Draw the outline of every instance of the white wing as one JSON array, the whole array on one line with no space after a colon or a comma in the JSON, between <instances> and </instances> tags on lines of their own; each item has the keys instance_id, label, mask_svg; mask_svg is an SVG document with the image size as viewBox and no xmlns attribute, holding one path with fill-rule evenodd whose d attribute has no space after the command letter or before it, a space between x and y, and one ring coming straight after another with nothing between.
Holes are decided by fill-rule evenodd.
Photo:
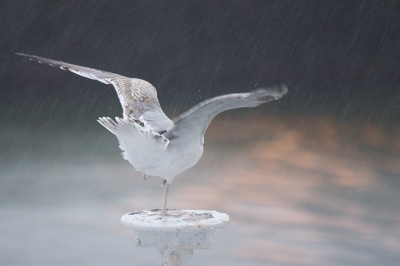
<instances>
[{"instance_id":1,"label":"white wing","mask_svg":"<svg viewBox=\"0 0 400 266\"><path fill-rule=\"evenodd\" d=\"M162 110L157 97L157 91L149 82L139 79L126 77L113 73L71 64L32 55L17 53L19 55L27 57L31 60L47 64L54 67L58 67L64 70L69 71L81 76L107 84L112 84L116 91L122 106L124 118L142 122L145 128L158 132L162 132L166 131L172 127L173 123L164 113Z\"/></svg>"},{"instance_id":2,"label":"white wing","mask_svg":"<svg viewBox=\"0 0 400 266\"><path fill-rule=\"evenodd\" d=\"M248 93L231 94L215 97L200 103L179 116L173 119L174 125L171 130L164 135L170 142L170 146L179 145L188 145L197 143L201 145L204 143L204 134L209 124L214 117L221 112L233 109L247 107L255 107L263 103L279 99L289 91L286 86L282 85L281 87L265 88L254 90Z\"/></svg>"}]
</instances>

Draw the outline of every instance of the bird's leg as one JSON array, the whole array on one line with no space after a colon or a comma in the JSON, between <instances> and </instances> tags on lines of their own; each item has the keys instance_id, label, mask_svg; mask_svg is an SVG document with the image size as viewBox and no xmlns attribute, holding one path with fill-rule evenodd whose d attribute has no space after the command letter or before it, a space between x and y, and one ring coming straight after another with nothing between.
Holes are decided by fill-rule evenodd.
<instances>
[{"instance_id":1,"label":"bird's leg","mask_svg":"<svg viewBox=\"0 0 400 266\"><path fill-rule=\"evenodd\" d=\"M169 187L170 183L166 180L164 180L163 185L165 185L164 194L164 205L163 209L161 213L162 216L173 216L177 217L181 215L180 213L178 214L171 214L167 212L167 200L169 191Z\"/></svg>"},{"instance_id":2,"label":"bird's leg","mask_svg":"<svg viewBox=\"0 0 400 266\"><path fill-rule=\"evenodd\" d=\"M167 181L165 186L164 193L164 205L162 213L162 215L166 216L170 215L167 212L167 207L166 209L167 204L167 200L169 189L169 184Z\"/></svg>"}]
</instances>

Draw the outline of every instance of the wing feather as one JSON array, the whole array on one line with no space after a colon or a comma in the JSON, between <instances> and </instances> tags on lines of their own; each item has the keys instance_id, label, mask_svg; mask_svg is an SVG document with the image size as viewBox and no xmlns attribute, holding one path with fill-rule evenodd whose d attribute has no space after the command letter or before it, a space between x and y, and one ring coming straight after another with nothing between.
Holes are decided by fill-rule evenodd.
<instances>
[{"instance_id":1,"label":"wing feather","mask_svg":"<svg viewBox=\"0 0 400 266\"><path fill-rule=\"evenodd\" d=\"M28 57L30 60L56 67L76 74L89 79L96 80L105 84L110 84L114 86L121 104L124 118L136 121L141 121L146 128L158 132L166 131L172 127L173 123L163 112L157 97L157 91L149 82L139 79L127 77L113 73L63 62L27 54L17 53L17 55Z\"/></svg>"},{"instance_id":2,"label":"wing feather","mask_svg":"<svg viewBox=\"0 0 400 266\"><path fill-rule=\"evenodd\" d=\"M189 143L196 143L196 141L193 142L193 138L197 138L199 144L204 144L204 134L211 120L218 114L225 111L238 108L251 107L255 107L263 103L279 99L289 91L285 85L281 85L280 87L264 88L254 90L248 93L239 93L220 96L212 98L200 103L179 116L173 119L174 125L164 136L171 141L171 145L179 144L180 145L189 145Z\"/></svg>"}]
</instances>

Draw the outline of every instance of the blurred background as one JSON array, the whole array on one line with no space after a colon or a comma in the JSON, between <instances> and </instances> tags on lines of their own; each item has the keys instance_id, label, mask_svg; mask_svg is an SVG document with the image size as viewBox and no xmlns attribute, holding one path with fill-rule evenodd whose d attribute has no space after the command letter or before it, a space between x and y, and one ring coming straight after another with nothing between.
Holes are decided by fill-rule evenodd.
<instances>
[{"instance_id":1,"label":"blurred background","mask_svg":"<svg viewBox=\"0 0 400 266\"><path fill-rule=\"evenodd\" d=\"M163 191L159 177L144 182L128 162L122 159L116 138L95 121L100 116L121 116L121 108L113 87L30 61L13 53L22 52L147 80L156 87L163 110L172 118L203 100L222 94L247 91L260 87L283 83L289 87L289 94L280 100L256 108L237 110L221 114L212 122L205 136L205 153L197 165L177 177L171 186L169 208L217 210L231 215L230 225L219 232L213 249L195 252L195 265L397 265L400 260L400 20L400 4L396 1L138 1L15 1L3 0L0 6L0 265L156 265L156 250L134 247L133 232L120 224L120 216L131 211L163 207Z\"/></svg>"}]
</instances>

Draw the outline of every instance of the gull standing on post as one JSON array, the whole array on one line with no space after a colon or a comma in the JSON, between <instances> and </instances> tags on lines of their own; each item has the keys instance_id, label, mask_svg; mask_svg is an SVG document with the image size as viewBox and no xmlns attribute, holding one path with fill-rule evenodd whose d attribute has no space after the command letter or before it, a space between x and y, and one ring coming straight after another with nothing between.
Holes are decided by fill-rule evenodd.
<instances>
[{"instance_id":1,"label":"gull standing on post","mask_svg":"<svg viewBox=\"0 0 400 266\"><path fill-rule=\"evenodd\" d=\"M224 95L212 98L202 102L172 120L168 118L162 110L157 97L157 91L149 82L135 78L131 78L108 72L80 66L26 54L18 53L16 54L27 57L31 60L65 70L90 79L114 86L123 109L123 118L116 117L115 121L108 117L99 118L98 122L118 138L123 157L131 163L136 170L142 172L144 181L153 175L163 178L165 183L163 215L167 215L167 199L169 186L175 176L194 166L203 155L204 134L211 120L218 114L227 110L246 107L255 107L263 103L279 99L289 91L286 86L256 89L247 93L239 93Z\"/></svg>"}]
</instances>

